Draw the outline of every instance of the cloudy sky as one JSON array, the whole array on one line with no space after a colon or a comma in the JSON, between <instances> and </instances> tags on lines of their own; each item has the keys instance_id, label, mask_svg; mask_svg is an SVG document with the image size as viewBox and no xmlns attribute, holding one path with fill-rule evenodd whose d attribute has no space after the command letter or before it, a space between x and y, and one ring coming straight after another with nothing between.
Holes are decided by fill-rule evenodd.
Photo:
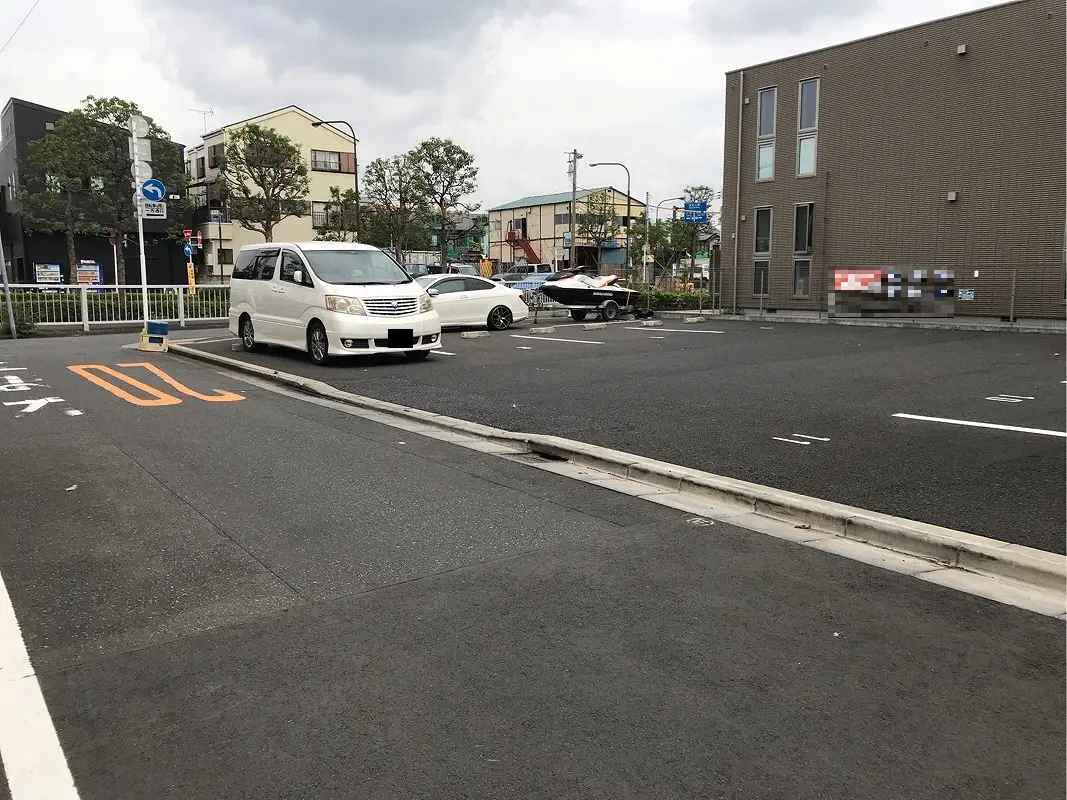
<instances>
[{"instance_id":1,"label":"cloudy sky","mask_svg":"<svg viewBox=\"0 0 1067 800\"><path fill-rule=\"evenodd\" d=\"M205 121L194 109L213 110L209 129L293 103L321 117L349 119L361 141L361 161L402 152L429 136L450 137L473 153L480 168L478 200L486 207L526 195L568 190L565 153L575 147L585 156L579 171L580 186L626 185L621 169L586 166L594 161L621 161L631 169L633 194L651 193L654 202L678 194L686 184L707 183L721 189L724 72L866 35L990 5L989 0L438 0L42 0L0 58L0 93L63 109L74 107L88 94L132 99L183 143L197 143ZM32 6L34 0L5 0L0 3L0 45Z\"/></svg>"}]
</instances>

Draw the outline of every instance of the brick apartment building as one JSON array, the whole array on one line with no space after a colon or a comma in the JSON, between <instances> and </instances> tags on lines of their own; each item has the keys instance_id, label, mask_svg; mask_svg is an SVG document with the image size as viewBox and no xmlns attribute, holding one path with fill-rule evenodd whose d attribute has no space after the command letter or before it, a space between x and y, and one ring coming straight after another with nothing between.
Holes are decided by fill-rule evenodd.
<instances>
[{"instance_id":1,"label":"brick apartment building","mask_svg":"<svg viewBox=\"0 0 1067 800\"><path fill-rule=\"evenodd\" d=\"M728 73L726 77L726 116L722 234L722 303L725 308L762 306L772 310L826 310L835 270L953 270L955 286L954 315L1045 317L1064 317L1067 214L1067 32L1064 0L1020 0Z\"/></svg>"}]
</instances>

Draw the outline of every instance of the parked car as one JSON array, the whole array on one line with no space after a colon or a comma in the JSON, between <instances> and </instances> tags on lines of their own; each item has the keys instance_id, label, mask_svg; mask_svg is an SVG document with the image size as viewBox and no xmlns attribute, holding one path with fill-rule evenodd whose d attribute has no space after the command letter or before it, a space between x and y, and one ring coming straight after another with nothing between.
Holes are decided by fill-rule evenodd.
<instances>
[{"instance_id":1,"label":"parked car","mask_svg":"<svg viewBox=\"0 0 1067 800\"><path fill-rule=\"evenodd\" d=\"M245 351L252 351L267 343L307 351L316 364L323 364L332 357L401 351L414 360L423 360L431 350L440 348L441 322L429 293L380 248L355 243L317 242L274 242L241 247L231 278L229 318L229 330L241 338Z\"/></svg>"},{"instance_id":2,"label":"parked car","mask_svg":"<svg viewBox=\"0 0 1067 800\"><path fill-rule=\"evenodd\" d=\"M455 274L423 276L416 280L433 296L434 306L440 318L442 327L475 326L485 326L492 330L504 330L514 323L526 319L529 313L521 291L507 287L484 278Z\"/></svg>"},{"instance_id":3,"label":"parked car","mask_svg":"<svg viewBox=\"0 0 1067 800\"><path fill-rule=\"evenodd\" d=\"M403 266L405 270L413 279L429 273L429 269L425 264L409 263L405 263Z\"/></svg>"}]
</instances>

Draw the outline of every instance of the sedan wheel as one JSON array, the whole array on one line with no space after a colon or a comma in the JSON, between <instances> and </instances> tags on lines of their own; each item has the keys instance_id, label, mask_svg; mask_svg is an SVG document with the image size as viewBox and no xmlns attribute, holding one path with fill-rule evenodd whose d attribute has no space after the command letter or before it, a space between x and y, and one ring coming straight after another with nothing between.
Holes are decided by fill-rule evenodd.
<instances>
[{"instance_id":1,"label":"sedan wheel","mask_svg":"<svg viewBox=\"0 0 1067 800\"><path fill-rule=\"evenodd\" d=\"M503 331L510 327L513 321L511 310L504 306L497 306L492 309L488 316L487 325L490 330L499 331Z\"/></svg>"}]
</instances>

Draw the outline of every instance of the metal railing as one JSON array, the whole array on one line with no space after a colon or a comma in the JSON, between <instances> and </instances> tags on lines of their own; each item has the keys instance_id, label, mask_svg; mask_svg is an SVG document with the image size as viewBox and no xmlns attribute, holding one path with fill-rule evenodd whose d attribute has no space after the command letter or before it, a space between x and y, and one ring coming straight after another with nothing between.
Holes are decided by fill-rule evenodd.
<instances>
[{"instance_id":1,"label":"metal railing","mask_svg":"<svg viewBox=\"0 0 1067 800\"><path fill-rule=\"evenodd\" d=\"M83 331L89 331L94 327L121 325L141 325L143 321L143 301L140 286L44 284L10 284L12 307L16 320L25 320L38 327L80 326ZM186 285L150 285L148 289L149 315L152 320L176 323L182 328L189 322L223 322L228 320L229 285L199 285L194 290ZM4 292L0 288L0 310L5 308Z\"/></svg>"}]
</instances>

